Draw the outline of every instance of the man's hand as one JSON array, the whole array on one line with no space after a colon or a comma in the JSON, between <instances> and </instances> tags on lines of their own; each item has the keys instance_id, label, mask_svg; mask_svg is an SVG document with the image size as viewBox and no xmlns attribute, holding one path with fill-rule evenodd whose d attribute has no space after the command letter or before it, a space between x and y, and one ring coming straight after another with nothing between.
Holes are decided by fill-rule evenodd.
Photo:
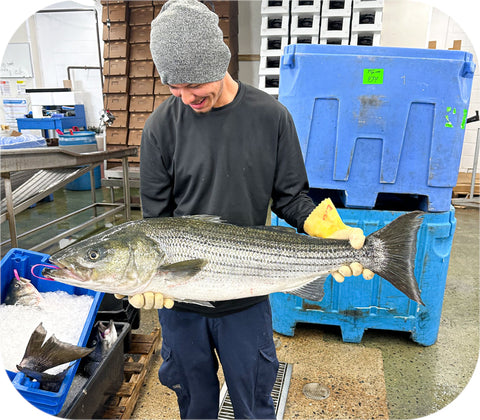
<instances>
[{"instance_id":1,"label":"man's hand","mask_svg":"<svg viewBox=\"0 0 480 420\"><path fill-rule=\"evenodd\" d=\"M350 227L344 224L339 215L335 207L330 199L325 199L315 208L305 221L304 226L304 231L311 236L332 239L338 239L349 240L351 246L356 249L362 248L365 238L362 229ZM345 277L362 275L367 280L373 279L374 273L366 268L365 270L360 263L356 262L351 264L340 267L339 270L331 273L334 278L337 282L343 282Z\"/></svg>"},{"instance_id":2,"label":"man's hand","mask_svg":"<svg viewBox=\"0 0 480 420\"><path fill-rule=\"evenodd\" d=\"M150 292L144 292L146 293L137 294L132 296L128 296L128 300L133 307L138 308L147 309L147 310L155 308L156 309L160 309L164 307L168 309L172 308L174 304L173 300L169 298L165 298L163 294ZM117 294L113 295L118 299L122 299L126 295Z\"/></svg>"}]
</instances>

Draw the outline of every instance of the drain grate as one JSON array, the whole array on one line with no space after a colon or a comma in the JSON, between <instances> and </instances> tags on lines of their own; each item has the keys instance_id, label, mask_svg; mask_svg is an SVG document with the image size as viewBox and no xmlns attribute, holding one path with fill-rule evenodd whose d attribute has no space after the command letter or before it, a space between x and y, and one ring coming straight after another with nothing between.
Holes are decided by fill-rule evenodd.
<instances>
[{"instance_id":1,"label":"drain grate","mask_svg":"<svg viewBox=\"0 0 480 420\"><path fill-rule=\"evenodd\" d=\"M292 373L292 364L280 362L275 383L271 395L274 403L277 420L282 420L284 414L290 381ZM227 420L235 418L232 404L228 392L226 384L224 382L220 395L220 404L218 418L220 420Z\"/></svg>"}]
</instances>

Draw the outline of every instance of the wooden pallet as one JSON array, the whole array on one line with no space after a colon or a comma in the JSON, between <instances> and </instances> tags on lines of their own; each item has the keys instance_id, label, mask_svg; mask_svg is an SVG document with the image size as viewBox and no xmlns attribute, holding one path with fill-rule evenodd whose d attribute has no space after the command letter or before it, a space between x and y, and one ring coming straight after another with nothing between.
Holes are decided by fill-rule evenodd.
<instances>
[{"instance_id":1,"label":"wooden pallet","mask_svg":"<svg viewBox=\"0 0 480 420\"><path fill-rule=\"evenodd\" d=\"M452 192L452 196L455 198L464 195L469 195L471 187L472 173L466 173L460 172L457 181L457 185L453 188ZM480 174L476 174L474 190L474 195L480 194Z\"/></svg>"},{"instance_id":2,"label":"wooden pallet","mask_svg":"<svg viewBox=\"0 0 480 420\"><path fill-rule=\"evenodd\" d=\"M124 381L117 393L111 396L107 401L104 408L103 418L114 419L129 419L135 407L136 403L153 355L157 348L160 340L160 329L156 328L150 335L132 334L130 348L125 360L124 369Z\"/></svg>"}]
</instances>

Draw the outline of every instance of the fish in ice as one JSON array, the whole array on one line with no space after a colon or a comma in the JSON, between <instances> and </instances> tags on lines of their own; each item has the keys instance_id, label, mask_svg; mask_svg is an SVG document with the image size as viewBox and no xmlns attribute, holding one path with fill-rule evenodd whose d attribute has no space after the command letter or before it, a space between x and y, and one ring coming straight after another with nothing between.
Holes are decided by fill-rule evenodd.
<instances>
[{"instance_id":1,"label":"fish in ice","mask_svg":"<svg viewBox=\"0 0 480 420\"><path fill-rule=\"evenodd\" d=\"M81 368L87 377L92 376L99 366L101 362L106 356L110 348L112 348L118 337L118 334L113 320L110 320L108 324L101 321L97 322L87 344L87 347L95 349L83 359L81 364Z\"/></svg>"},{"instance_id":2,"label":"fish in ice","mask_svg":"<svg viewBox=\"0 0 480 420\"><path fill-rule=\"evenodd\" d=\"M5 297L4 304L9 305L37 306L44 300L39 292L31 282L30 280L19 276L15 272L15 276L10 283L7 290Z\"/></svg>"},{"instance_id":3,"label":"fish in ice","mask_svg":"<svg viewBox=\"0 0 480 420\"><path fill-rule=\"evenodd\" d=\"M41 322L31 335L21 362L16 366L18 370L27 376L38 381L41 389L57 393L67 372L71 365L61 372L56 374L51 374L44 372L49 369L76 360L85 356L92 352L94 348L87 348L78 346L58 340L53 334L45 341L47 333Z\"/></svg>"},{"instance_id":4,"label":"fish in ice","mask_svg":"<svg viewBox=\"0 0 480 420\"><path fill-rule=\"evenodd\" d=\"M50 261L59 268L47 268L43 270L44 276L60 282L101 292L132 295L148 291L161 293L175 300L212 307L210 302L270 294L274 292L286 292L311 300L320 301L323 297L324 282L329 273L344 265L358 262L386 280L414 301L423 304L414 272L417 233L422 221L422 212L411 212L402 215L383 228L368 236L363 247L358 250L352 248L347 240L322 239L279 229L263 229L227 224L212 216L197 216L152 218L127 222L72 245L52 255Z\"/></svg>"}]
</instances>

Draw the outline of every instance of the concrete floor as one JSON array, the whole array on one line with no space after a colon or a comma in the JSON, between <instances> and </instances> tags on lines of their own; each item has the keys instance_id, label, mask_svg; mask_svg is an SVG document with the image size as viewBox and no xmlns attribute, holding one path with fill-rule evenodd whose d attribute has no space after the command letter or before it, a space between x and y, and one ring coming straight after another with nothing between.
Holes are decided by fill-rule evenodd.
<instances>
[{"instance_id":1,"label":"concrete floor","mask_svg":"<svg viewBox=\"0 0 480 420\"><path fill-rule=\"evenodd\" d=\"M456 208L457 225L452 248L439 333L437 343L427 348L412 342L408 333L367 329L360 344L342 343L340 328L322 325L298 325L294 337L286 337L275 333L279 360L293 364L292 380L286 405L285 418L377 418L406 419L422 417L436 412L454 400L468 383L477 363L479 343L479 213L476 208ZM158 382L157 372L161 359L157 351L132 417L140 419L162 419L179 418L174 394ZM17 226L20 233L63 213L68 206L68 212L83 206L90 201L90 192L60 190L56 192L52 203L41 203L17 216ZM309 400L302 393L303 385L308 382L320 382L330 388L330 397L322 401ZM159 326L155 311L142 311L140 328L135 332L148 333ZM41 235L52 235L51 229L20 242L20 247L27 249L42 240ZM54 229L67 229L70 223L79 223L79 217L72 222L62 222ZM2 240L8 238L8 225L1 225ZM97 195L109 201L109 192L97 189ZM136 210L132 216L139 219L140 213ZM50 253L54 251L53 247L43 252ZM74 240L83 235L76 234ZM4 246L2 255L7 251Z\"/></svg>"}]
</instances>

